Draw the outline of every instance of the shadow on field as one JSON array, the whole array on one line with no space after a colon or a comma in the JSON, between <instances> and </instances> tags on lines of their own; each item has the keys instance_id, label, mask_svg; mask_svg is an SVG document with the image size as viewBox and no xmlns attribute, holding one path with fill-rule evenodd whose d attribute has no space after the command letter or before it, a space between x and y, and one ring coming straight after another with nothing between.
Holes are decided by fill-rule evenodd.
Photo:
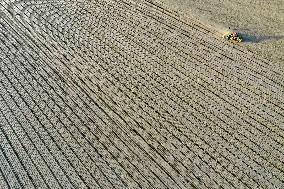
<instances>
[{"instance_id":1,"label":"shadow on field","mask_svg":"<svg viewBox=\"0 0 284 189\"><path fill-rule=\"evenodd\" d=\"M282 39L284 39L284 36L267 36L257 35L242 33L240 31L240 34L243 38L244 42L254 43L258 43L266 41L276 41Z\"/></svg>"},{"instance_id":2,"label":"shadow on field","mask_svg":"<svg viewBox=\"0 0 284 189\"><path fill-rule=\"evenodd\" d=\"M263 35L258 31L250 29L231 29L230 26L228 31L232 32L233 31L237 31L238 34L243 37L243 42L252 43L259 43L267 41L277 41L283 39L284 39L284 35Z\"/></svg>"}]
</instances>

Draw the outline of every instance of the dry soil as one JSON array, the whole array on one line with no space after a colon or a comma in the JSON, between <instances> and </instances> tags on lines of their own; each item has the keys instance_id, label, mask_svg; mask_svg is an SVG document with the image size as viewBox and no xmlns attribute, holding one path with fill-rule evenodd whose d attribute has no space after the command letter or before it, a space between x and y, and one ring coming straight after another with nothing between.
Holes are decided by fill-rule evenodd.
<instances>
[{"instance_id":1,"label":"dry soil","mask_svg":"<svg viewBox=\"0 0 284 189\"><path fill-rule=\"evenodd\" d=\"M272 62L250 51L245 47L229 43L218 38L215 31L191 19L180 16L149 1L142 0L0 0L0 188L52 188L106 188L284 188L284 81L283 72Z\"/></svg>"},{"instance_id":2,"label":"dry soil","mask_svg":"<svg viewBox=\"0 0 284 189\"><path fill-rule=\"evenodd\" d=\"M256 52L262 56L265 56L269 59L280 63L284 66L284 0L275 0L267 1L263 0L259 1L245 0L238 1L230 0L155 0L155 2L162 3L164 6L176 11L198 18L203 22L210 25L221 32L221 33L229 29L237 31L244 35L246 42L243 44L248 48Z\"/></svg>"}]
</instances>

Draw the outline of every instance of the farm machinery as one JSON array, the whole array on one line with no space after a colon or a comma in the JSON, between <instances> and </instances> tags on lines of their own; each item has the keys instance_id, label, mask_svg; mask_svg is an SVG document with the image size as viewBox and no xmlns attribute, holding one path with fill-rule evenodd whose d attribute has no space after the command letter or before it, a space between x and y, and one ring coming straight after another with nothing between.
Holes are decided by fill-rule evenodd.
<instances>
[{"instance_id":1,"label":"farm machinery","mask_svg":"<svg viewBox=\"0 0 284 189\"><path fill-rule=\"evenodd\" d=\"M229 32L231 33L226 33L224 36L224 37L226 40L238 43L238 42L242 42L243 40L242 36L241 36L236 32Z\"/></svg>"}]
</instances>

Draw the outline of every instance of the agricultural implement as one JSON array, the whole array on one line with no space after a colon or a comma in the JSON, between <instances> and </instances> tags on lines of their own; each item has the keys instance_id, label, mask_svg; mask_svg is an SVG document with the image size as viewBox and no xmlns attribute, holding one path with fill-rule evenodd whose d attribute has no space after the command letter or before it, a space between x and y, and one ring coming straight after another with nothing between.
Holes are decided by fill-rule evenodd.
<instances>
[{"instance_id":1,"label":"agricultural implement","mask_svg":"<svg viewBox=\"0 0 284 189\"><path fill-rule=\"evenodd\" d=\"M229 41L237 43L240 42L244 41L243 40L242 36L241 36L236 32L230 32L232 33L228 33L224 35L224 38Z\"/></svg>"}]
</instances>

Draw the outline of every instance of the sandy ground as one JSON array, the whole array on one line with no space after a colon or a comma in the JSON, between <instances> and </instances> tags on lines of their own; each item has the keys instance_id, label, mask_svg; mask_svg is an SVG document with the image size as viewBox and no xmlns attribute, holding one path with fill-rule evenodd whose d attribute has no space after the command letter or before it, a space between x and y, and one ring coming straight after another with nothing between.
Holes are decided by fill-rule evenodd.
<instances>
[{"instance_id":1,"label":"sandy ground","mask_svg":"<svg viewBox=\"0 0 284 189\"><path fill-rule=\"evenodd\" d=\"M284 74L271 62L249 51L245 47L232 44L211 36L215 32L189 19L184 19L147 1L105 0L90 1L74 0L1 0L0 8L0 188L54 189L59 188L106 188L183 188L284 188Z\"/></svg>"},{"instance_id":2,"label":"sandy ground","mask_svg":"<svg viewBox=\"0 0 284 189\"><path fill-rule=\"evenodd\" d=\"M229 0L155 0L155 2L162 3L169 8L183 13L187 15L193 16L198 18L205 23L210 25L221 32L230 28L243 34L247 42L243 44L250 49L276 62L281 62L284 66L284 1L282 0L261 1L243 0L239 1Z\"/></svg>"}]
</instances>

